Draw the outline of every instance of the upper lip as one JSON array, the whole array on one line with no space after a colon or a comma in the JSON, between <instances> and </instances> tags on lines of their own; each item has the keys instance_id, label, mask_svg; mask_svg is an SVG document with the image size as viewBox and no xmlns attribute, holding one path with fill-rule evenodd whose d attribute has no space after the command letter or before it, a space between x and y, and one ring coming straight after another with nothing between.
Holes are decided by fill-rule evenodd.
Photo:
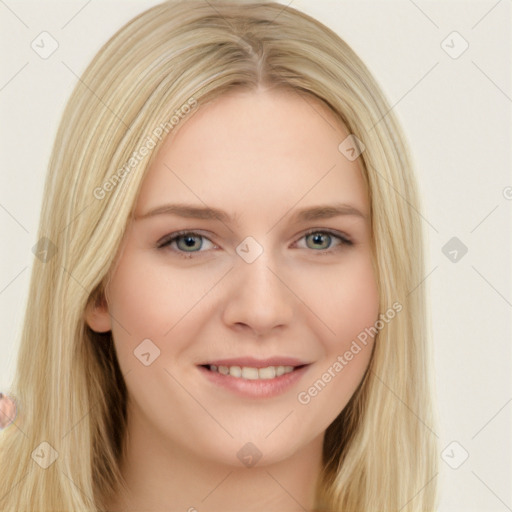
<instances>
[{"instance_id":1,"label":"upper lip","mask_svg":"<svg viewBox=\"0 0 512 512\"><path fill-rule=\"evenodd\" d=\"M265 359L257 359L253 357L249 357L231 358L211 360L200 364L202 366L206 365L225 366L235 366L246 367L263 368L271 366L291 366L295 367L310 364L294 357L278 356Z\"/></svg>"}]
</instances>

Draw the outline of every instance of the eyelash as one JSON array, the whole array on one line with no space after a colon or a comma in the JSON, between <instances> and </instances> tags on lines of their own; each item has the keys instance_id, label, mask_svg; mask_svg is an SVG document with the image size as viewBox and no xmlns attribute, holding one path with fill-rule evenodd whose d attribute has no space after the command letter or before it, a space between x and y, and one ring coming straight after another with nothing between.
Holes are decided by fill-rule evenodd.
<instances>
[{"instance_id":1,"label":"eyelash","mask_svg":"<svg viewBox=\"0 0 512 512\"><path fill-rule=\"evenodd\" d=\"M312 249L313 252L317 252L319 256L329 254L341 249L345 246L349 247L355 244L347 237L338 232L330 230L326 230L312 229L302 235L302 236L299 240L313 234L326 234L339 239L341 243L338 245L328 249L316 251ZM157 249L163 249L171 245L175 241L184 235L190 235L206 239L210 241L206 236L194 231L183 230L171 234L163 238L163 241L157 243ZM186 259L190 259L194 257L194 254L200 253L206 251L193 251L189 252L173 249L173 252Z\"/></svg>"}]
</instances>

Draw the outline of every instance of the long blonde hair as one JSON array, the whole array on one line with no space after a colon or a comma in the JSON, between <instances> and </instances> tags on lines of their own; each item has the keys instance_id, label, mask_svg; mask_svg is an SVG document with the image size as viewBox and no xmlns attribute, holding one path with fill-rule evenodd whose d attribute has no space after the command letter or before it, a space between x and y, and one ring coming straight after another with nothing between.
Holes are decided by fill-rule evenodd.
<instances>
[{"instance_id":1,"label":"long blonde hair","mask_svg":"<svg viewBox=\"0 0 512 512\"><path fill-rule=\"evenodd\" d=\"M120 29L99 51L77 84L63 114L50 161L39 230L41 253L34 260L15 381L10 392L20 406L17 420L0 435L0 509L7 512L63 510L81 512L100 510L122 480L119 464L124 439L127 392L109 333L95 334L85 323L84 310L91 302L104 300L103 291L148 167L176 117L183 124L187 120L185 104L193 110L236 88L278 87L322 100L364 145L361 161L370 199L374 265L379 287L381 313L398 301L404 309L379 331L368 370L352 399L326 432L323 455L324 467L317 487L316 510L352 512L436 510L437 443L428 322L422 279L424 275L423 240L419 200L409 152L395 116L374 78L353 50L333 31L301 12L277 3L190 0L165 2L143 12ZM133 152L145 145L151 149L145 157ZM39 455L47 464L36 463Z\"/></svg>"}]
</instances>

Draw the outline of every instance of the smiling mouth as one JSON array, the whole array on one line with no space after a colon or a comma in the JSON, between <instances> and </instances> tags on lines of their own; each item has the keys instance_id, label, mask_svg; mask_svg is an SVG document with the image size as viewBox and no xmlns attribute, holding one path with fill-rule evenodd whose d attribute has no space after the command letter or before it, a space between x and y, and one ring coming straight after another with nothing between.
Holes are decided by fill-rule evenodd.
<instances>
[{"instance_id":1,"label":"smiling mouth","mask_svg":"<svg viewBox=\"0 0 512 512\"><path fill-rule=\"evenodd\" d=\"M307 364L292 366L288 365L270 366L259 368L247 366L228 366L207 364L201 366L214 373L217 373L226 376L248 380L268 380L275 379L309 365Z\"/></svg>"}]
</instances>

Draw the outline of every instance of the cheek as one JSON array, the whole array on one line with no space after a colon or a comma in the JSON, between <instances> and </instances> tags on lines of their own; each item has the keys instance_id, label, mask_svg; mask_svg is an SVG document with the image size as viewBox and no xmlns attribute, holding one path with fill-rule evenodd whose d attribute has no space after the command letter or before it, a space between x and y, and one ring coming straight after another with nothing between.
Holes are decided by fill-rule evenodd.
<instances>
[{"instance_id":1,"label":"cheek","mask_svg":"<svg viewBox=\"0 0 512 512\"><path fill-rule=\"evenodd\" d=\"M346 277L345 286L340 287L338 305L339 309L335 327L337 334L334 342L329 344L328 348L330 364L336 361L343 365L343 371L337 364L335 369L343 374L343 380L347 389L354 391L363 375L369 362L373 346L375 331L371 330L378 319L379 311L379 291L369 255L353 267L353 271Z\"/></svg>"},{"instance_id":2,"label":"cheek","mask_svg":"<svg viewBox=\"0 0 512 512\"><path fill-rule=\"evenodd\" d=\"M378 320L379 306L379 293L376 279L373 271L370 256L358 262L344 278L343 282L335 293L337 294L337 298L336 302L338 310L336 317L337 321L335 329L340 335L337 339L342 346L356 337L367 328L373 325Z\"/></svg>"},{"instance_id":3,"label":"cheek","mask_svg":"<svg viewBox=\"0 0 512 512\"><path fill-rule=\"evenodd\" d=\"M153 274L139 267L127 257L119 268L112 282L109 295L111 300L109 306L114 322L114 327L118 323L135 336L151 337L152 331L157 332L159 320L160 322L167 304L163 300L163 286L157 286L157 282Z\"/></svg>"},{"instance_id":4,"label":"cheek","mask_svg":"<svg viewBox=\"0 0 512 512\"><path fill-rule=\"evenodd\" d=\"M124 255L111 280L108 292L113 337L121 368L126 371L135 365L134 350L146 339L152 340L159 349L163 348L160 340L162 333L170 329L175 321L176 313L173 309L176 305L171 302L173 296L170 282L166 283L161 277L166 275L156 268L144 264L136 255L127 251Z\"/></svg>"},{"instance_id":5,"label":"cheek","mask_svg":"<svg viewBox=\"0 0 512 512\"><path fill-rule=\"evenodd\" d=\"M367 327L371 326L377 321L379 312L379 291L372 265L371 257L369 253L354 252L346 262L333 273L332 269L323 270L308 281L316 284L309 295L312 307L317 311L320 318L328 328L327 334L324 338L324 345L328 353L342 350Z\"/></svg>"},{"instance_id":6,"label":"cheek","mask_svg":"<svg viewBox=\"0 0 512 512\"><path fill-rule=\"evenodd\" d=\"M326 428L344 408L357 388L368 366L373 348L375 331L371 329L379 318L379 296L378 287L373 270L370 256L364 258L355 258L340 274L334 286L332 279L330 286L325 286L324 293L318 295L317 307L326 314L323 319L332 332L323 338L324 356L315 371L305 381L297 397L298 401L312 417L316 417Z\"/></svg>"},{"instance_id":7,"label":"cheek","mask_svg":"<svg viewBox=\"0 0 512 512\"><path fill-rule=\"evenodd\" d=\"M134 351L146 339L152 340L160 351L160 362L174 360L186 346L188 341L185 337L181 337L177 334L184 328L190 336L199 324L190 320L199 316L203 304L202 300L219 278L214 272L204 273L193 269L189 272L185 269L176 270L155 260L149 262L146 254L126 250L115 272L108 288L109 308L112 319L112 331L120 365L126 371L134 366Z\"/></svg>"},{"instance_id":8,"label":"cheek","mask_svg":"<svg viewBox=\"0 0 512 512\"><path fill-rule=\"evenodd\" d=\"M133 248L127 248L112 278L109 288L109 309L113 316L121 323L126 323L126 329L145 336L160 334L170 327L182 310L185 304L189 302L188 296L193 297L194 293L194 286L186 286L185 280L190 280L186 273L177 272L155 259L154 260Z\"/></svg>"}]
</instances>

